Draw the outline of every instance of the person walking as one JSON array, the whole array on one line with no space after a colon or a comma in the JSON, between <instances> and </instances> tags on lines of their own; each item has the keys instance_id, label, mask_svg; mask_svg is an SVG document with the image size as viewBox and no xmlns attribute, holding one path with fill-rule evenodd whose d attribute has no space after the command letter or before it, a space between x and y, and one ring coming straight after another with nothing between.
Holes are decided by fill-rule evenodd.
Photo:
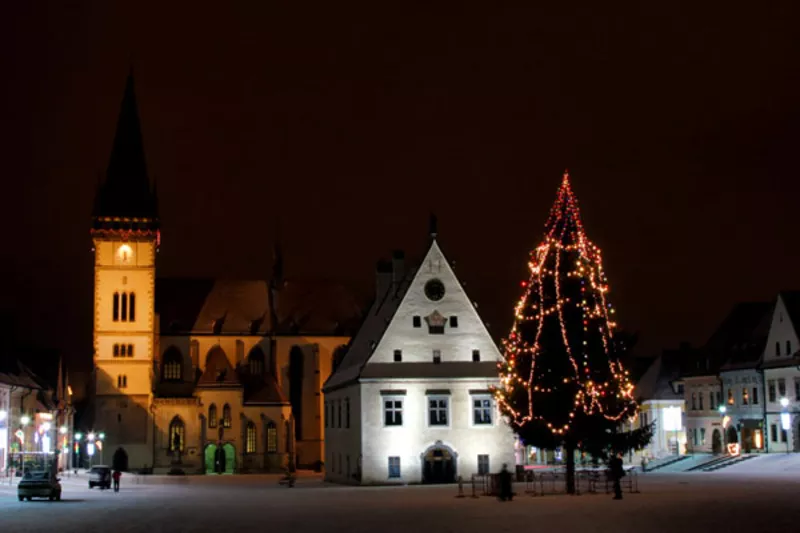
<instances>
[{"instance_id":1,"label":"person walking","mask_svg":"<svg viewBox=\"0 0 800 533\"><path fill-rule=\"evenodd\" d=\"M112 477L113 479L113 488L115 493L119 492L121 473L119 470L115 470Z\"/></svg>"},{"instance_id":2,"label":"person walking","mask_svg":"<svg viewBox=\"0 0 800 533\"><path fill-rule=\"evenodd\" d=\"M623 466L623 462L620 453L614 453L609 461L609 468L613 483L614 495L613 499L618 500L622 500L621 479L626 475Z\"/></svg>"}]
</instances>

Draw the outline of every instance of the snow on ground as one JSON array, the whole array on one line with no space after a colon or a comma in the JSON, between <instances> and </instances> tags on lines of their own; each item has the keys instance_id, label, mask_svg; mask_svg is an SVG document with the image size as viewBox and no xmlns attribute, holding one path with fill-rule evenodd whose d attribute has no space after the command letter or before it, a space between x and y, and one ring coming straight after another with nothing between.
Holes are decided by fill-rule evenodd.
<instances>
[{"instance_id":1,"label":"snow on ground","mask_svg":"<svg viewBox=\"0 0 800 533\"><path fill-rule=\"evenodd\" d=\"M499 533L538 530L565 532L675 532L732 530L787 533L800 524L800 507L795 503L800 484L798 474L763 476L710 473L666 474L645 474L640 481L641 494L626 494L624 501L613 501L607 494L533 497L520 494L513 502L502 503L490 497L457 499L455 486L367 487L345 487L325 485L316 477L303 477L295 488L279 487L275 476L232 476L193 478L187 483L133 484L133 478L123 478L122 492L87 490L84 479L64 479L64 502L17 502L15 487L0 486L0 531L19 532L143 533L224 532L248 529L273 533L296 531L344 531L348 533L463 532Z\"/></svg>"}]
</instances>

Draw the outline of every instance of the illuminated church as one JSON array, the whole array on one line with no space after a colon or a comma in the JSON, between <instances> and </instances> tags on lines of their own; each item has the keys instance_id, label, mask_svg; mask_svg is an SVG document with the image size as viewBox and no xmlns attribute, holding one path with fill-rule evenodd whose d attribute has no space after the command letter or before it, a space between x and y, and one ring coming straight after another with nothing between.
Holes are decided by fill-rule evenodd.
<instances>
[{"instance_id":1,"label":"illuminated church","mask_svg":"<svg viewBox=\"0 0 800 533\"><path fill-rule=\"evenodd\" d=\"M270 279L250 281L157 278L157 254L161 239L157 196L147 174L133 79L128 77L106 176L97 193L92 220L94 263L94 429L106 433L104 462L127 471L218 473L279 470L291 463L303 467L319 466L325 454L321 387L343 355L353 330L359 326L361 310L350 292L340 285L324 282L306 283L284 279L279 249Z\"/></svg>"}]
</instances>

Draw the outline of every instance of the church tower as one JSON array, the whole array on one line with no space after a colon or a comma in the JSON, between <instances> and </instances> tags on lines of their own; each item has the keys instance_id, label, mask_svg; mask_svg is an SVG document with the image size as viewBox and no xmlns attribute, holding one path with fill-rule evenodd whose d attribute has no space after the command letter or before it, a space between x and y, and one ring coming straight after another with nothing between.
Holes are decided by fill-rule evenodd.
<instances>
[{"instance_id":1,"label":"church tower","mask_svg":"<svg viewBox=\"0 0 800 533\"><path fill-rule=\"evenodd\" d=\"M128 76L105 180L99 185L93 213L91 233L94 245L94 323L95 431L106 433L102 461L134 468L152 466L152 427L150 407L152 401L155 328L155 258L160 239L157 198L147 174L132 73Z\"/></svg>"}]
</instances>

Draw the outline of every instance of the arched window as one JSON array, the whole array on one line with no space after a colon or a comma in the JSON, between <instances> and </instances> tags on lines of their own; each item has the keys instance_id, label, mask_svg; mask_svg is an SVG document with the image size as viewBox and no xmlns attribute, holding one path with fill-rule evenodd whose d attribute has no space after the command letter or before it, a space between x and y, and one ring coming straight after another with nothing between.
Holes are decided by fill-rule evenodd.
<instances>
[{"instance_id":1,"label":"arched window","mask_svg":"<svg viewBox=\"0 0 800 533\"><path fill-rule=\"evenodd\" d=\"M209 407L208 412L208 428L216 428L218 423L217 415L218 417L217 409L216 405L212 403Z\"/></svg>"},{"instance_id":2,"label":"arched window","mask_svg":"<svg viewBox=\"0 0 800 533\"><path fill-rule=\"evenodd\" d=\"M251 421L247 423L246 430L245 449L245 453L250 454L256 453L256 428L254 423Z\"/></svg>"},{"instance_id":3,"label":"arched window","mask_svg":"<svg viewBox=\"0 0 800 533\"><path fill-rule=\"evenodd\" d=\"M133 357L133 344L128 344L127 349L127 357Z\"/></svg>"},{"instance_id":4,"label":"arched window","mask_svg":"<svg viewBox=\"0 0 800 533\"><path fill-rule=\"evenodd\" d=\"M135 321L136 312L135 301L135 293L130 293L129 298L129 319L131 322Z\"/></svg>"},{"instance_id":5,"label":"arched window","mask_svg":"<svg viewBox=\"0 0 800 533\"><path fill-rule=\"evenodd\" d=\"M232 417L231 413L231 409L229 405L225 404L223 408L223 428L231 428Z\"/></svg>"},{"instance_id":6,"label":"arched window","mask_svg":"<svg viewBox=\"0 0 800 533\"><path fill-rule=\"evenodd\" d=\"M169 428L169 452L183 452L185 448L185 427L183 421L179 416L175 416L170 423Z\"/></svg>"},{"instance_id":7,"label":"arched window","mask_svg":"<svg viewBox=\"0 0 800 533\"><path fill-rule=\"evenodd\" d=\"M258 376L263 375L265 366L265 356L263 350L259 346L255 346L251 351L248 358L249 371L251 375Z\"/></svg>"},{"instance_id":8,"label":"arched window","mask_svg":"<svg viewBox=\"0 0 800 533\"><path fill-rule=\"evenodd\" d=\"M121 298L121 313L120 317L121 321L126 322L128 319L128 293L122 293Z\"/></svg>"},{"instance_id":9,"label":"arched window","mask_svg":"<svg viewBox=\"0 0 800 533\"><path fill-rule=\"evenodd\" d=\"M166 352L164 356L162 374L162 379L165 381L182 381L182 354L176 347L172 346Z\"/></svg>"},{"instance_id":10,"label":"arched window","mask_svg":"<svg viewBox=\"0 0 800 533\"><path fill-rule=\"evenodd\" d=\"M113 349L113 356L115 357L119 357L120 355L120 345L118 344L114 344Z\"/></svg>"},{"instance_id":11,"label":"arched window","mask_svg":"<svg viewBox=\"0 0 800 533\"><path fill-rule=\"evenodd\" d=\"M113 310L112 308L113 321L115 322L119 321L119 306L120 296L118 292L115 292L113 296Z\"/></svg>"},{"instance_id":12,"label":"arched window","mask_svg":"<svg viewBox=\"0 0 800 533\"><path fill-rule=\"evenodd\" d=\"M267 425L266 431L267 443L267 453L276 453L277 451L278 438L277 437L277 428L274 422L270 421Z\"/></svg>"}]
</instances>

